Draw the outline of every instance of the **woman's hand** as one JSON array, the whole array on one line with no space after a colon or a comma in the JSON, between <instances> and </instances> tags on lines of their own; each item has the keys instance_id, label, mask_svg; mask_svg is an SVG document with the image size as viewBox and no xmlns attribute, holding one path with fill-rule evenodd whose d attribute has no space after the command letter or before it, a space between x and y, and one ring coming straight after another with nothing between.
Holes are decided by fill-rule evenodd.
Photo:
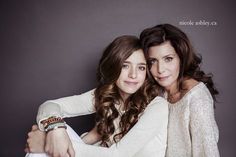
<instances>
[{"instance_id":1,"label":"woman's hand","mask_svg":"<svg viewBox=\"0 0 236 157\"><path fill-rule=\"evenodd\" d=\"M97 127L94 127L93 129L83 136L82 134L81 140L82 139L84 143L89 144L91 145L96 143L100 141L101 140L101 136L99 135L97 131Z\"/></svg>"},{"instance_id":2,"label":"woman's hand","mask_svg":"<svg viewBox=\"0 0 236 157\"><path fill-rule=\"evenodd\" d=\"M32 128L32 130L28 133L28 137L26 146L25 151L27 153L42 153L44 152L45 142L45 136L46 138L45 132L39 130L37 125L33 125Z\"/></svg>"},{"instance_id":3,"label":"woman's hand","mask_svg":"<svg viewBox=\"0 0 236 157\"><path fill-rule=\"evenodd\" d=\"M45 151L46 153L53 157L67 157L69 155L70 157L74 157L75 155L75 153L70 139L69 138L68 133L67 135L66 129L62 128L59 128L48 132L46 136L46 140Z\"/></svg>"}]
</instances>

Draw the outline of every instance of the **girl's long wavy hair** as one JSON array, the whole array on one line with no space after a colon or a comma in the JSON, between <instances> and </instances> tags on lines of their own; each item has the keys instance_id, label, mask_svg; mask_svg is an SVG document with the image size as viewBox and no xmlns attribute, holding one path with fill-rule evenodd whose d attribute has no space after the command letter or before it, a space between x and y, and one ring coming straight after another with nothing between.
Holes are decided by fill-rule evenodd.
<instances>
[{"instance_id":1,"label":"girl's long wavy hair","mask_svg":"<svg viewBox=\"0 0 236 157\"><path fill-rule=\"evenodd\" d=\"M95 91L95 97L96 119L97 131L101 137L101 145L107 147L110 140L110 136L115 132L114 120L119 116L119 112L115 106L118 102L122 102L122 99L117 86L116 87L116 82L121 72L122 66L125 60L135 51L141 49L141 45L140 41L137 37L133 36L126 36L117 37L112 43L111 42L108 46L104 51L99 63L97 71L97 75L98 85ZM125 108L125 112L122 116L119 125L121 131L112 138L116 142L126 134L134 125L137 121L139 116L144 110L147 105L154 97L149 87L148 79L147 78L151 74L148 74L144 83L142 87L136 92L129 97L124 103Z\"/></svg>"},{"instance_id":2,"label":"girl's long wavy hair","mask_svg":"<svg viewBox=\"0 0 236 157\"><path fill-rule=\"evenodd\" d=\"M186 34L178 28L172 25L168 24L162 24L143 30L140 36L141 43L145 53L146 58L148 58L148 50L150 47L159 45L169 40L171 44L174 48L180 59L180 72L178 78L178 86L180 90L184 90L183 87L183 82L184 78L192 78L198 81L205 83L205 84L209 90L215 102L216 100L216 96L218 92L216 88L212 79L213 75L211 74L205 74L205 73L200 67L202 60L202 58L200 54L197 55L194 51L192 46ZM161 88L153 78L152 78L154 86L152 87L159 86L156 88ZM151 68L150 65L149 68Z\"/></svg>"}]
</instances>

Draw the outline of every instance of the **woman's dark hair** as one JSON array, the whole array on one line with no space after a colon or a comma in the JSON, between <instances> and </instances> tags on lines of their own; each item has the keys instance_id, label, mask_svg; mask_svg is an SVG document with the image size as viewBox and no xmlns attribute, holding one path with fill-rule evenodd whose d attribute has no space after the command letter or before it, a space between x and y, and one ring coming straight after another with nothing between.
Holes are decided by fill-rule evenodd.
<instances>
[{"instance_id":1,"label":"woman's dark hair","mask_svg":"<svg viewBox=\"0 0 236 157\"><path fill-rule=\"evenodd\" d=\"M123 101L119 93L119 89L116 85L116 82L121 72L124 61L135 51L141 49L141 45L140 41L137 37L125 35L117 38L112 42L108 46L104 51L99 63L97 71L97 75L98 85L95 91L95 97L96 119L97 131L101 136L102 146L107 146L110 141L110 138L113 134L115 130L114 121L119 115L119 112L115 106L118 103ZM125 112L122 116L119 124L120 132L114 136L113 140L116 142L126 134L134 125L137 121L139 116L143 111L147 105L154 97L154 96L149 89L147 78L146 79L144 85L136 92L129 97L124 103L125 108Z\"/></svg>"},{"instance_id":2,"label":"woman's dark hair","mask_svg":"<svg viewBox=\"0 0 236 157\"><path fill-rule=\"evenodd\" d=\"M197 55L194 51L192 46L186 34L178 28L172 25L168 24L162 24L143 30L140 36L141 43L146 56L148 59L148 50L150 47L159 45L167 41L171 42L170 43L174 48L180 59L180 72L178 77L178 81L179 89L183 91L183 79L186 78L192 78L198 81L205 83L205 84L209 90L214 100L215 101L216 101L216 97L215 97L218 93L217 89L215 87L214 83L212 79L213 75L211 74L206 74L202 69L201 71L200 65L202 61L202 58L200 54ZM159 87L161 86L155 85Z\"/></svg>"}]
</instances>

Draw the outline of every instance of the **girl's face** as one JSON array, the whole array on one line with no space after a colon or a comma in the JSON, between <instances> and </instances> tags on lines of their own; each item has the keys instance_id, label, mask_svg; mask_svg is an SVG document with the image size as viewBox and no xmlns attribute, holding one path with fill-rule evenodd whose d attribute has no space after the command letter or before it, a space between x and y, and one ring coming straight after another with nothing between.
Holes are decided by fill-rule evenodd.
<instances>
[{"instance_id":1,"label":"girl's face","mask_svg":"<svg viewBox=\"0 0 236 157\"><path fill-rule=\"evenodd\" d=\"M168 40L160 45L154 46L149 48L148 52L149 56L149 58L148 60L151 65L151 69L150 70L154 78L159 84L160 85L166 89L164 90L168 90L168 91L177 89L177 79L179 75L180 67L180 60L178 55L175 50L172 46Z\"/></svg>"},{"instance_id":2,"label":"girl's face","mask_svg":"<svg viewBox=\"0 0 236 157\"><path fill-rule=\"evenodd\" d=\"M130 56L124 61L120 75L117 81L116 80L116 85L118 86L121 95L124 100L129 96L137 91L143 84L145 80L146 76L146 66L147 68L146 61L144 55L143 50L139 49L139 50L133 52L131 56Z\"/></svg>"}]
</instances>

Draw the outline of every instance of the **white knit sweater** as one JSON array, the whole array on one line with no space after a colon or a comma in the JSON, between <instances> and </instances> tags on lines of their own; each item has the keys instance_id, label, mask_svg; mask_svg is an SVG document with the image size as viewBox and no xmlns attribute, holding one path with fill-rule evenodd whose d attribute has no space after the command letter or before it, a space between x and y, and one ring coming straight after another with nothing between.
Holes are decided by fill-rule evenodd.
<instances>
[{"instance_id":1,"label":"white knit sweater","mask_svg":"<svg viewBox=\"0 0 236 157\"><path fill-rule=\"evenodd\" d=\"M165 99L160 97L156 97L146 108L140 117L138 121L128 133L117 143L113 144L108 148L98 146L88 145L72 141L76 154L76 156L81 157L163 157L165 156L167 137L168 110L168 104ZM94 96L94 90L93 90L86 93L79 95L48 101L41 105L38 112L37 119L38 124L41 130L44 130L40 123L40 121L47 118L51 116L70 117L82 115L90 114L95 112L93 100ZM115 121L117 127L118 120Z\"/></svg>"}]
</instances>

